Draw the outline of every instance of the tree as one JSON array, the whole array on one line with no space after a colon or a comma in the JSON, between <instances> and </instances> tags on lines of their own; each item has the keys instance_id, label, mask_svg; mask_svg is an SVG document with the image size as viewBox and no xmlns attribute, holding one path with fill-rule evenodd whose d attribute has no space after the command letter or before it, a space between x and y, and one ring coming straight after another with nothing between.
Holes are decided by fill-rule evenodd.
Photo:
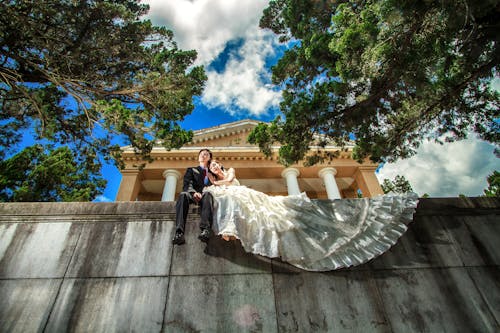
<instances>
[{"instance_id":1,"label":"tree","mask_svg":"<svg viewBox=\"0 0 500 333\"><path fill-rule=\"evenodd\" d=\"M272 123L257 126L248 139L269 154L272 142L281 142L280 157L283 164L295 163L307 156L306 161L311 164L333 156L323 156L321 151L310 153L307 148L312 143L322 146L330 139L341 147L354 136L355 142L354 156L360 160L370 157L375 162L388 161L411 156L424 139L436 139L445 134L448 141L466 138L468 131L476 132L485 140L499 145L499 93L491 88L490 81L496 76L500 57L499 40L500 5L498 0L484 1L419 1L397 0L361 1L271 0L260 21L260 27L271 29L284 42L289 42L290 47L272 69L274 83L283 87L283 100L280 106L285 118L277 117Z\"/></svg>"},{"instance_id":2,"label":"tree","mask_svg":"<svg viewBox=\"0 0 500 333\"><path fill-rule=\"evenodd\" d=\"M94 175L99 170L100 166L94 162L94 158L81 159L73 155L70 149L66 147L60 147L47 152L40 144L27 148L10 158L0 162L0 201L4 202L15 201L88 201L101 193L106 184L105 180L99 179Z\"/></svg>"},{"instance_id":3,"label":"tree","mask_svg":"<svg viewBox=\"0 0 500 333\"><path fill-rule=\"evenodd\" d=\"M193 65L197 52L178 50L172 32L162 27L154 27L149 20L140 20L149 7L133 0L97 1L43 1L13 0L0 2L0 109L0 158L3 159L16 153L23 136L28 132L32 132L34 141L44 145L55 144L66 146L72 150L76 159L82 160L93 157L96 165L103 159L115 158L119 161L119 146L115 143L128 144L147 160L154 143L161 143L166 149L177 148L190 141L193 133L181 129L178 123L193 110L192 96L201 94L206 77L202 67Z\"/></svg>"},{"instance_id":4,"label":"tree","mask_svg":"<svg viewBox=\"0 0 500 333\"><path fill-rule=\"evenodd\" d=\"M484 190L485 196L488 197L500 197L500 172L496 171L495 171L487 177L488 187L488 188Z\"/></svg>"},{"instance_id":5,"label":"tree","mask_svg":"<svg viewBox=\"0 0 500 333\"><path fill-rule=\"evenodd\" d=\"M381 185L382 189L384 193L388 193L390 192L402 194L411 192L413 191L412 187L409 182L404 176L400 175L396 175L396 176L394 180L384 179L382 184Z\"/></svg>"}]
</instances>

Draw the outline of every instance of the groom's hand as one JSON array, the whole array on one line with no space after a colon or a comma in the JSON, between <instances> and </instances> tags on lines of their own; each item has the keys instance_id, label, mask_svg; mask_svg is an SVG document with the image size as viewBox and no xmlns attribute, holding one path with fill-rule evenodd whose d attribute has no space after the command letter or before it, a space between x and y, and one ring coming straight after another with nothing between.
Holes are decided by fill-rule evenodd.
<instances>
[{"instance_id":1,"label":"groom's hand","mask_svg":"<svg viewBox=\"0 0 500 333\"><path fill-rule=\"evenodd\" d=\"M198 203L201 199L202 198L202 194L197 192L196 191L193 195L194 200Z\"/></svg>"}]
</instances>

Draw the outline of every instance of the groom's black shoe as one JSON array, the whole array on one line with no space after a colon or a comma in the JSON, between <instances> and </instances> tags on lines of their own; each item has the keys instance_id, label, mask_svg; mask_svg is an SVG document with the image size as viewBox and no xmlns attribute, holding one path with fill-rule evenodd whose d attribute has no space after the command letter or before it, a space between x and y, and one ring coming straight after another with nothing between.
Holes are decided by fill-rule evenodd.
<instances>
[{"instance_id":1,"label":"groom's black shoe","mask_svg":"<svg viewBox=\"0 0 500 333\"><path fill-rule=\"evenodd\" d=\"M210 235L210 230L208 229L202 229L202 230L199 236L198 237L201 241L207 243L209 241Z\"/></svg>"},{"instance_id":2,"label":"groom's black shoe","mask_svg":"<svg viewBox=\"0 0 500 333\"><path fill-rule=\"evenodd\" d=\"M172 244L181 245L185 243L184 233L180 231L176 231L175 235L172 241L174 243Z\"/></svg>"}]
</instances>

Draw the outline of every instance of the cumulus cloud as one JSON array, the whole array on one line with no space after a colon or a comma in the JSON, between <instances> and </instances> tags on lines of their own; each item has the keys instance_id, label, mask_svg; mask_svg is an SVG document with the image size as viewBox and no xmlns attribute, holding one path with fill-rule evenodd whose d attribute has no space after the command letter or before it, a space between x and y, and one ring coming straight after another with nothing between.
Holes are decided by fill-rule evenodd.
<instances>
[{"instance_id":1,"label":"cumulus cloud","mask_svg":"<svg viewBox=\"0 0 500 333\"><path fill-rule=\"evenodd\" d=\"M228 41L240 38L245 38L254 30L258 28L258 22L262 14L263 9L267 6L268 1L245 0L149 0L144 1L150 5L150 11L148 15L154 24L165 26L173 31L180 48L185 49L194 49L198 51L198 61L203 64L207 64L221 52Z\"/></svg>"},{"instance_id":2,"label":"cumulus cloud","mask_svg":"<svg viewBox=\"0 0 500 333\"><path fill-rule=\"evenodd\" d=\"M482 195L487 183L486 177L499 167L499 160L493 152L495 146L476 138L469 139L441 145L434 142L424 142L418 150L416 155L407 159L385 164L376 175L381 183L386 178L392 180L398 175L403 175L408 179L414 191L420 195L426 193L433 197L455 197L461 194L472 196Z\"/></svg>"},{"instance_id":3,"label":"cumulus cloud","mask_svg":"<svg viewBox=\"0 0 500 333\"><path fill-rule=\"evenodd\" d=\"M154 24L166 26L174 32L175 38L180 48L185 49L195 49L198 53L197 63L205 65L208 78L202 99L203 104L213 108L218 107L225 109L230 115L261 116L279 104L281 93L270 85L269 71L265 68L266 60L274 56L277 39L271 32L258 28L258 23L264 9L269 1L239 0L149 0L150 10L149 16ZM242 45L236 50L236 54L230 54L224 68L218 71L207 66L221 54L229 43L236 40L243 40Z\"/></svg>"},{"instance_id":4,"label":"cumulus cloud","mask_svg":"<svg viewBox=\"0 0 500 333\"><path fill-rule=\"evenodd\" d=\"M273 38L266 32L262 30L256 30L252 36L246 39L242 47L238 49L237 54L230 55L225 67L221 73L213 70L207 72L208 78L206 87L201 100L208 106L213 107L224 107L229 113L233 115L247 111L252 115L259 116L265 113L271 108L278 106L281 96L280 92L271 87L269 73L265 68L265 62L266 58L274 56Z\"/></svg>"},{"instance_id":5,"label":"cumulus cloud","mask_svg":"<svg viewBox=\"0 0 500 333\"><path fill-rule=\"evenodd\" d=\"M113 202L113 200L103 195L100 195L96 197L93 202Z\"/></svg>"}]
</instances>

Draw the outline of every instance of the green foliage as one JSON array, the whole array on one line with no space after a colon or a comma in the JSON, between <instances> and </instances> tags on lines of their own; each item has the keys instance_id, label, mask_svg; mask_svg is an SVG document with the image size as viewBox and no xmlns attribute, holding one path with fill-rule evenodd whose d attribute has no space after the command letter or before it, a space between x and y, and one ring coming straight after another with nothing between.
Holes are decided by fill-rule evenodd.
<instances>
[{"instance_id":1,"label":"green foliage","mask_svg":"<svg viewBox=\"0 0 500 333\"><path fill-rule=\"evenodd\" d=\"M396 176L394 180L384 179L383 183L381 185L383 192L386 193L392 192L394 193L403 194L408 193L413 191L413 190L409 182L404 176L400 175L396 175Z\"/></svg>"},{"instance_id":2,"label":"green foliage","mask_svg":"<svg viewBox=\"0 0 500 333\"><path fill-rule=\"evenodd\" d=\"M133 147L139 155L147 160L154 143L160 143L167 149L178 148L192 139L192 132L181 129L178 123L193 110L193 96L201 94L206 77L203 67L192 66L197 52L178 50L172 32L162 27L154 27L150 21L141 19L149 7L136 0L90 1L1 1L0 4L0 104L0 160L16 153L23 136L27 132L33 133L35 143L64 145L72 149L74 154L83 159L89 152L107 160L113 158L120 166L120 150L116 142Z\"/></svg>"},{"instance_id":3,"label":"green foliage","mask_svg":"<svg viewBox=\"0 0 500 333\"><path fill-rule=\"evenodd\" d=\"M25 149L8 159L0 161L0 202L23 201L89 201L103 192L106 182L93 175L100 170L100 165L92 158L88 157L82 160L74 155L68 147L60 147L47 152L40 144Z\"/></svg>"},{"instance_id":4,"label":"green foliage","mask_svg":"<svg viewBox=\"0 0 500 333\"><path fill-rule=\"evenodd\" d=\"M500 172L496 171L495 171L487 177L488 187L488 188L484 190L485 196L488 197L500 197Z\"/></svg>"},{"instance_id":5,"label":"green foliage","mask_svg":"<svg viewBox=\"0 0 500 333\"><path fill-rule=\"evenodd\" d=\"M478 133L482 138L498 145L500 141L499 114L500 95L489 86L492 78L496 76L500 56L499 43L500 2L496 0L486 1L399 1L393 0L359 1L271 0L261 19L260 27L272 29L283 41L292 41L291 46L273 68L273 82L284 88L281 108L285 119L277 118L268 129L261 127L257 131L268 134L252 136L252 141L262 147L270 147L272 139L286 147L279 153L286 164L297 162L307 153L307 147L321 135L342 146L349 140L349 135L355 135L355 156L359 161L369 157L375 162L388 161L411 156L424 139L436 139L446 132L448 141L464 139L470 131Z\"/></svg>"}]
</instances>

